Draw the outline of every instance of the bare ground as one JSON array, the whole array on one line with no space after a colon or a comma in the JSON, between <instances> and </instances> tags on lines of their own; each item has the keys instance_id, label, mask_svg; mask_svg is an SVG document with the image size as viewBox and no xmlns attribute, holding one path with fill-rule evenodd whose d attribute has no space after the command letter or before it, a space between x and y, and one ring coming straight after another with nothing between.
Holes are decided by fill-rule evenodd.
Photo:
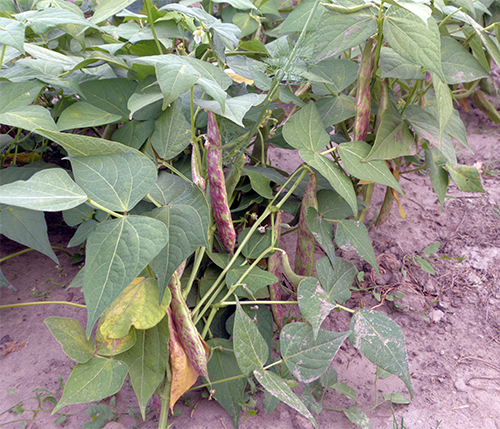
<instances>
[{"instance_id":1,"label":"bare ground","mask_svg":"<svg viewBox=\"0 0 500 429\"><path fill-rule=\"evenodd\" d=\"M484 194L461 193L452 183L442 214L426 175L413 174L401 181L406 197L403 204L407 220L401 220L396 207L385 225L370 230L382 275L378 279L368 266L360 264L366 274L363 286L368 291L356 292L347 304L352 308L375 307L389 314L402 328L405 335L415 395L410 405L391 406L386 403L368 413L372 428L393 428L393 416L408 429L500 429L500 207L500 164L488 164L500 159L500 125L493 125L482 112L472 109L470 115L462 111L474 155L464 149L459 152L459 162L470 165L482 162ZM86 415L87 404L66 407L63 411L71 414L62 425L54 424L55 417L46 412L39 412L35 419L29 411L18 417L13 411L3 412L22 400L23 408L38 408L32 392L37 387L56 391L59 385L57 375L68 378L72 364L43 323L47 316L73 317L85 323L85 310L72 307L50 305L0 310L0 425L10 428L21 427L19 420L28 421L28 428L78 428L91 419ZM68 285L78 270L64 253L58 252L62 274L50 259L33 251L2 263L3 272L17 290L0 289L1 305L35 301L31 290L45 291L48 279ZM339 374L339 380L348 384L356 390L361 409L368 410L375 404L375 366L345 342L332 364ZM201 398L199 392L193 392L185 402L177 405L180 415L170 418L173 429L232 428L231 418L216 402ZM257 414L239 423L242 429L294 428L301 429L313 427L308 421L282 403L269 415L262 410L262 396L258 396ZM152 412L144 423L127 415L127 407L137 406L131 386L127 383L116 396L118 422L127 427L156 428ZM441 242L437 256L466 257L462 263L441 259L430 261L437 273L432 277L410 259L435 241ZM316 417L319 428L351 429L355 427L342 413L326 410ZM64 247L72 233L56 215L48 218L52 245ZM56 284L50 291L50 299L84 304L82 293L76 289L66 290ZM401 392L408 395L401 381L393 376L377 382L378 398L383 393ZM349 322L347 315L334 312L322 327L337 331L347 330ZM333 391L327 391L323 406L338 409L351 405L352 401ZM383 298L400 291L406 296L396 301L402 307L397 312L393 302L383 299L380 304L368 290L376 285ZM273 156L274 165L292 168L298 159L276 151ZM2 237L1 247L2 257L23 248ZM367 220L377 211L383 197L379 189Z\"/></svg>"}]
</instances>

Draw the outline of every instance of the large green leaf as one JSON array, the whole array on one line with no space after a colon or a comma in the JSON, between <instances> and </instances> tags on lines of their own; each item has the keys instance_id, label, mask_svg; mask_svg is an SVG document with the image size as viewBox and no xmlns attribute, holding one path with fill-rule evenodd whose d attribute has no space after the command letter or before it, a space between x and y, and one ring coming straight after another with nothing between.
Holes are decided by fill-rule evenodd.
<instances>
[{"instance_id":1,"label":"large green leaf","mask_svg":"<svg viewBox=\"0 0 500 429\"><path fill-rule=\"evenodd\" d=\"M251 375L253 371L262 370L268 358L270 351L266 342L260 333L255 323L243 310L238 301L235 317L233 337L234 337L234 352L239 366L242 372L247 376Z\"/></svg>"},{"instance_id":2,"label":"large green leaf","mask_svg":"<svg viewBox=\"0 0 500 429\"><path fill-rule=\"evenodd\" d=\"M159 84L164 97L163 104L163 108L166 107L180 96L191 89L201 76L198 72L189 65L180 60L175 59L170 61L169 63L157 63L155 67Z\"/></svg>"},{"instance_id":3,"label":"large green leaf","mask_svg":"<svg viewBox=\"0 0 500 429\"><path fill-rule=\"evenodd\" d=\"M444 165L449 172L452 179L460 190L464 192L478 192L482 193L486 192L483 187L481 181L480 175L478 171L475 167L466 165L458 165L455 167L453 167L448 164Z\"/></svg>"},{"instance_id":4,"label":"large green leaf","mask_svg":"<svg viewBox=\"0 0 500 429\"><path fill-rule=\"evenodd\" d=\"M445 36L447 37L441 37L441 57L443 72L445 76L445 82L448 84L456 84L466 82L471 82L489 76L488 72L483 68L478 60L471 55L467 49L462 46L459 42L451 37Z\"/></svg>"},{"instance_id":5,"label":"large green leaf","mask_svg":"<svg viewBox=\"0 0 500 429\"><path fill-rule=\"evenodd\" d=\"M269 228L262 234L253 234L250 238L248 242L242 247L241 254L247 258L252 259L256 259L265 251L271 246L272 242L272 232ZM246 237L250 231L250 228L246 228L238 234L238 243L241 244ZM266 253L264 257L270 256L270 253Z\"/></svg>"},{"instance_id":6,"label":"large green leaf","mask_svg":"<svg viewBox=\"0 0 500 429\"><path fill-rule=\"evenodd\" d=\"M121 11L134 2L136 0L101 0L98 5L91 19L91 22L96 24L104 21Z\"/></svg>"},{"instance_id":7,"label":"large green leaf","mask_svg":"<svg viewBox=\"0 0 500 429\"><path fill-rule=\"evenodd\" d=\"M47 317L44 321L54 337L62 346L63 350L67 356L81 364L86 362L94 357L94 343L88 340L84 331L79 321L71 318L59 317Z\"/></svg>"},{"instance_id":8,"label":"large green leaf","mask_svg":"<svg viewBox=\"0 0 500 429\"><path fill-rule=\"evenodd\" d=\"M326 147L330 140L328 135L325 130L319 114L317 110L314 102L310 102L296 114L290 117L283 127L283 136L290 145L297 149L309 149L316 152Z\"/></svg>"},{"instance_id":9,"label":"large green leaf","mask_svg":"<svg viewBox=\"0 0 500 429\"><path fill-rule=\"evenodd\" d=\"M182 112L181 100L177 98L161 115L155 122L155 130L151 137L151 143L154 149L160 158L169 160L180 154L189 144L191 138L190 129L190 125L186 120Z\"/></svg>"},{"instance_id":10,"label":"large green leaf","mask_svg":"<svg viewBox=\"0 0 500 429\"><path fill-rule=\"evenodd\" d=\"M75 128L82 128L98 126L108 124L119 121L121 117L115 114L111 114L100 108L81 100L80 102L74 103L62 112L57 123L58 128L60 131L69 130Z\"/></svg>"},{"instance_id":11,"label":"large green leaf","mask_svg":"<svg viewBox=\"0 0 500 429\"><path fill-rule=\"evenodd\" d=\"M366 41L372 35L376 32L377 28L376 16L369 10L362 11L350 14L343 14L329 11L325 11L321 17L317 29L313 53L313 57L318 61L335 56Z\"/></svg>"},{"instance_id":12,"label":"large green leaf","mask_svg":"<svg viewBox=\"0 0 500 429\"><path fill-rule=\"evenodd\" d=\"M297 4L297 5L287 17L283 23L279 28L279 34L287 34L299 32L303 29L313 7L316 1L312 0L305 0ZM317 28L321 16L323 12L322 8L318 8L313 16L308 29L309 31L313 31Z\"/></svg>"},{"instance_id":13,"label":"large green leaf","mask_svg":"<svg viewBox=\"0 0 500 429\"><path fill-rule=\"evenodd\" d=\"M317 210L313 207L308 207L306 214L306 218L307 224L317 243L318 242L330 259L335 259L334 232L333 226L329 222L325 220L319 215Z\"/></svg>"},{"instance_id":14,"label":"large green leaf","mask_svg":"<svg viewBox=\"0 0 500 429\"><path fill-rule=\"evenodd\" d=\"M343 220L338 222L335 239L337 244L342 250L347 251L356 250L359 255L366 261L372 265L379 274L379 270L376 259L366 226L362 222L351 220Z\"/></svg>"},{"instance_id":15,"label":"large green leaf","mask_svg":"<svg viewBox=\"0 0 500 429\"><path fill-rule=\"evenodd\" d=\"M155 76L148 76L137 86L135 93L131 95L128 101L127 106L131 113L130 116L140 120L151 119L149 116L145 118L139 118L143 113L149 109L153 109L157 105L161 105L160 101L163 99L163 94L159 85L156 80Z\"/></svg>"},{"instance_id":16,"label":"large green leaf","mask_svg":"<svg viewBox=\"0 0 500 429\"><path fill-rule=\"evenodd\" d=\"M162 320L166 313L170 303L171 295L167 292L159 305L159 291L156 279L150 278L138 277L131 282L119 295L101 317L102 323L99 329L105 338L120 338L126 336L132 326L139 330L146 330L154 327Z\"/></svg>"},{"instance_id":17,"label":"large green leaf","mask_svg":"<svg viewBox=\"0 0 500 429\"><path fill-rule=\"evenodd\" d=\"M241 374L240 370L233 351L233 342L229 340L216 338L208 341L208 345L213 349L212 356L208 363L208 370L211 382L216 382L224 380L228 380L218 383L215 391L214 396L217 401L230 415L232 419L234 428L238 427L241 411L240 402L243 402L245 397L245 388L247 383L245 379L241 378L233 380L229 380L231 377L235 377Z\"/></svg>"},{"instance_id":18,"label":"large green leaf","mask_svg":"<svg viewBox=\"0 0 500 429\"><path fill-rule=\"evenodd\" d=\"M249 0L214 0L214 3L226 3L232 6L236 9L244 10L253 9L257 9L257 7Z\"/></svg>"},{"instance_id":19,"label":"large green leaf","mask_svg":"<svg viewBox=\"0 0 500 429\"><path fill-rule=\"evenodd\" d=\"M84 283L83 290L88 312L87 335L89 335L97 319L160 251L166 244L168 240L168 231L164 224L158 220L140 216L127 216L127 217L101 223L89 236L87 242Z\"/></svg>"},{"instance_id":20,"label":"large green leaf","mask_svg":"<svg viewBox=\"0 0 500 429\"><path fill-rule=\"evenodd\" d=\"M29 131L33 131L38 128L42 128L53 131L57 131L58 129L48 110L38 105L31 105L27 106L24 106L11 110L0 113L0 123L7 125L24 129Z\"/></svg>"},{"instance_id":21,"label":"large green leaf","mask_svg":"<svg viewBox=\"0 0 500 429\"><path fill-rule=\"evenodd\" d=\"M31 104L38 96L40 92L45 85L39 81L33 80L34 81L18 82L0 81L0 113L11 111Z\"/></svg>"},{"instance_id":22,"label":"large green leaf","mask_svg":"<svg viewBox=\"0 0 500 429\"><path fill-rule=\"evenodd\" d=\"M170 335L168 325L168 316L155 326L147 330L141 331L137 331L137 339L135 345L130 349L119 356L119 359L127 364L132 386L137 397L143 420L145 416L146 405L158 386L163 380L165 376L165 369L168 364L168 353L166 353Z\"/></svg>"},{"instance_id":23,"label":"large green leaf","mask_svg":"<svg viewBox=\"0 0 500 429\"><path fill-rule=\"evenodd\" d=\"M335 93L338 94L350 85L355 81L360 67L353 61L334 58L330 58L314 64L311 68L311 72L318 76L323 78L322 82L327 83L329 88Z\"/></svg>"},{"instance_id":24,"label":"large green leaf","mask_svg":"<svg viewBox=\"0 0 500 429\"><path fill-rule=\"evenodd\" d=\"M51 168L39 171L26 181L20 180L0 187L0 203L21 207L32 210L45 211L57 211L66 210L78 206L87 200L87 196L83 190L73 181L65 170L57 168Z\"/></svg>"},{"instance_id":25,"label":"large green leaf","mask_svg":"<svg viewBox=\"0 0 500 429\"><path fill-rule=\"evenodd\" d=\"M54 413L68 405L90 402L95 401L99 401L118 392L122 386L128 371L127 365L121 361L96 357L83 364L76 365L66 383L62 397L51 413Z\"/></svg>"},{"instance_id":26,"label":"large green leaf","mask_svg":"<svg viewBox=\"0 0 500 429\"><path fill-rule=\"evenodd\" d=\"M127 153L132 152L136 154L142 154L138 151L121 143L109 141L104 139L74 134L62 133L55 131L44 129L37 129L35 132L59 144L67 151L69 156L80 156L103 155L107 155L119 153Z\"/></svg>"},{"instance_id":27,"label":"large green leaf","mask_svg":"<svg viewBox=\"0 0 500 429\"><path fill-rule=\"evenodd\" d=\"M413 154L415 147L415 143L414 138L407 125L403 120L395 106L391 102L383 114L373 147L363 161L382 160L394 159L398 157Z\"/></svg>"},{"instance_id":28,"label":"large green leaf","mask_svg":"<svg viewBox=\"0 0 500 429\"><path fill-rule=\"evenodd\" d=\"M425 162L433 188L437 196L441 206L441 210L445 209L444 208L444 202L449 184L449 176L446 170L440 166L435 163L433 157L431 150L425 150Z\"/></svg>"},{"instance_id":29,"label":"large green leaf","mask_svg":"<svg viewBox=\"0 0 500 429\"><path fill-rule=\"evenodd\" d=\"M8 45L13 47L19 51L24 54L24 49L25 27L22 23L15 20L2 17L0 17L0 43L3 45Z\"/></svg>"},{"instance_id":30,"label":"large green leaf","mask_svg":"<svg viewBox=\"0 0 500 429\"><path fill-rule=\"evenodd\" d=\"M17 207L5 207L0 210L0 233L13 240L21 244L36 250L51 258L54 262L59 263L58 259L53 250L49 241L44 213L40 211L35 211Z\"/></svg>"},{"instance_id":31,"label":"large green leaf","mask_svg":"<svg viewBox=\"0 0 500 429\"><path fill-rule=\"evenodd\" d=\"M500 47L497 40L495 38L491 38L487 33L484 28L471 18L470 16L466 15L466 19L467 19L481 41L484 46L485 46L487 51L490 55L493 60L494 60L498 67L500 67Z\"/></svg>"},{"instance_id":32,"label":"large green leaf","mask_svg":"<svg viewBox=\"0 0 500 429\"><path fill-rule=\"evenodd\" d=\"M380 54L380 65L382 72L382 78L387 78L387 77L405 80L424 80L425 75L419 66L404 58L391 48L382 46Z\"/></svg>"},{"instance_id":33,"label":"large green leaf","mask_svg":"<svg viewBox=\"0 0 500 429\"><path fill-rule=\"evenodd\" d=\"M328 189L322 189L317 192L318 208L318 212L322 219L330 222L348 218L354 214L348 203L335 191Z\"/></svg>"},{"instance_id":34,"label":"large green leaf","mask_svg":"<svg viewBox=\"0 0 500 429\"><path fill-rule=\"evenodd\" d=\"M401 56L417 65L422 66L435 73L444 81L444 77L441 66L441 48L439 32L435 21L433 17L429 18L426 25L421 19L411 12L399 7L391 7L388 12L385 18L383 28L384 36L392 49Z\"/></svg>"},{"instance_id":35,"label":"large green leaf","mask_svg":"<svg viewBox=\"0 0 500 429\"><path fill-rule=\"evenodd\" d=\"M169 228L169 237L166 244L156 257L152 260L150 265L158 279L161 300L167 283L179 265L193 253L200 246L208 247L208 232L210 215L209 207L204 195L198 187L185 181L179 177L165 172L160 172L157 182L150 191L151 196L164 207L154 210L148 215L163 222Z\"/></svg>"},{"instance_id":36,"label":"large green leaf","mask_svg":"<svg viewBox=\"0 0 500 429\"><path fill-rule=\"evenodd\" d=\"M449 86L433 73L431 73L433 86L436 96L438 118L440 129L440 141L441 143L446 127L454 109L453 104L452 95Z\"/></svg>"},{"instance_id":37,"label":"large green leaf","mask_svg":"<svg viewBox=\"0 0 500 429\"><path fill-rule=\"evenodd\" d=\"M372 147L368 143L360 141L355 142L350 142L339 145L338 151L343 163L344 167L349 173L362 180L375 182L387 186L391 187L396 190L401 194L404 194L398 182L390 171L385 161L364 161L368 156Z\"/></svg>"},{"instance_id":38,"label":"large green leaf","mask_svg":"<svg viewBox=\"0 0 500 429\"><path fill-rule=\"evenodd\" d=\"M256 266L248 274L243 280L243 285L241 285L233 292L239 297L251 298L256 296L255 294L261 289L277 282L278 278L273 274L266 271ZM237 267L229 270L226 276L226 284L228 288L236 284L239 278L245 273L249 266L243 266L241 267Z\"/></svg>"},{"instance_id":39,"label":"large green leaf","mask_svg":"<svg viewBox=\"0 0 500 429\"><path fill-rule=\"evenodd\" d=\"M273 372L264 370L255 370L254 373L255 377L264 388L268 392L275 397L300 413L306 417L314 426L316 429L317 425L315 419L298 396L297 396L283 379Z\"/></svg>"},{"instance_id":40,"label":"large green leaf","mask_svg":"<svg viewBox=\"0 0 500 429\"><path fill-rule=\"evenodd\" d=\"M311 325L313 330L314 336L316 336L324 320L335 307L337 303L342 304L350 298L350 288L357 272L354 265L340 258L334 258L333 263L327 258L323 258L317 261L316 266L318 274L318 279L314 278L307 278L300 282L297 294L301 313L304 317Z\"/></svg>"},{"instance_id":41,"label":"large green leaf","mask_svg":"<svg viewBox=\"0 0 500 429\"><path fill-rule=\"evenodd\" d=\"M358 408L359 407L355 404L346 409L342 410L348 419L357 426L363 429L370 429L371 427L370 421L364 412Z\"/></svg>"},{"instance_id":42,"label":"large green leaf","mask_svg":"<svg viewBox=\"0 0 500 429\"><path fill-rule=\"evenodd\" d=\"M299 153L302 159L318 171L323 176L328 180L331 185L347 202L354 213L357 213L357 200L352 183L348 177L344 175L341 169L330 159L325 156L319 154L308 149L300 149Z\"/></svg>"},{"instance_id":43,"label":"large green leaf","mask_svg":"<svg viewBox=\"0 0 500 429\"><path fill-rule=\"evenodd\" d=\"M80 87L86 102L105 111L112 115L116 115L120 116L121 120L125 121L129 120L130 111L127 107L127 103L129 99L135 91L138 86L137 82L124 78L117 78L115 79L109 79L91 80L81 83Z\"/></svg>"},{"instance_id":44,"label":"large green leaf","mask_svg":"<svg viewBox=\"0 0 500 429\"><path fill-rule=\"evenodd\" d=\"M247 175L250 179L251 185L253 190L263 197L269 199L273 199L274 195L272 189L270 185L271 180L263 174L251 168L246 168L246 166L243 170L242 175Z\"/></svg>"},{"instance_id":45,"label":"large green leaf","mask_svg":"<svg viewBox=\"0 0 500 429\"><path fill-rule=\"evenodd\" d=\"M313 330L310 324L299 322L287 324L280 333L280 348L282 357L290 371L297 380L305 383L309 383L317 379L327 370L344 340L349 336L350 332L339 333L321 329L318 335L314 335Z\"/></svg>"},{"instance_id":46,"label":"large green leaf","mask_svg":"<svg viewBox=\"0 0 500 429\"><path fill-rule=\"evenodd\" d=\"M155 126L154 121L150 120L145 121L131 120L113 133L113 140L138 150L140 149L147 139L153 133Z\"/></svg>"},{"instance_id":47,"label":"large green leaf","mask_svg":"<svg viewBox=\"0 0 500 429\"><path fill-rule=\"evenodd\" d=\"M157 176L156 168L152 161L141 154L134 152L127 152L108 155L78 156L69 158L71 162L76 181L87 194L90 199L111 210L122 212L130 211L147 193L155 183Z\"/></svg>"},{"instance_id":48,"label":"large green leaf","mask_svg":"<svg viewBox=\"0 0 500 429\"><path fill-rule=\"evenodd\" d=\"M48 32L49 28L64 25L67 33L72 33L76 36L80 33L87 27L98 29L96 25L86 20L82 14L77 14L72 11L59 8L45 8L40 10L32 10L20 13L14 16L19 20L32 29L36 34L43 34ZM72 27L68 27L68 25L72 25Z\"/></svg>"},{"instance_id":49,"label":"large green leaf","mask_svg":"<svg viewBox=\"0 0 500 429\"><path fill-rule=\"evenodd\" d=\"M351 334L348 339L352 345L362 353L373 363L388 372L397 376L402 380L413 398L413 391L407 357L404 334L399 326L385 314L369 309L362 309L356 313L351 320Z\"/></svg>"},{"instance_id":50,"label":"large green leaf","mask_svg":"<svg viewBox=\"0 0 500 429\"><path fill-rule=\"evenodd\" d=\"M355 117L355 106L356 106L354 97L351 97L341 93L338 97L331 97L329 96L320 98L316 103L316 106L324 127L332 126L351 118Z\"/></svg>"}]
</instances>

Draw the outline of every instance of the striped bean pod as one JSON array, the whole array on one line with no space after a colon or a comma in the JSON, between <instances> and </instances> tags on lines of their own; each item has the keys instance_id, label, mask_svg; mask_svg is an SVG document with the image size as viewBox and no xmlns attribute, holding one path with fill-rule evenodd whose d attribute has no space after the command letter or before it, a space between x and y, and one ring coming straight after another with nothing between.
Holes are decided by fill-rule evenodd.
<instances>
[{"instance_id":1,"label":"striped bean pod","mask_svg":"<svg viewBox=\"0 0 500 429\"><path fill-rule=\"evenodd\" d=\"M192 178L193 182L200 188L203 193L206 188L206 183L204 177L203 179L201 164L201 156L197 141L192 144L191 166Z\"/></svg>"},{"instance_id":2,"label":"striped bean pod","mask_svg":"<svg viewBox=\"0 0 500 429\"><path fill-rule=\"evenodd\" d=\"M185 260L172 277L168 284L171 294L171 300L170 309L174 325L179 336L179 340L192 366L197 373L208 379L207 360L207 354L205 345L193 322L190 312L182 296L180 277L181 277L185 267Z\"/></svg>"},{"instance_id":3,"label":"striped bean pod","mask_svg":"<svg viewBox=\"0 0 500 429\"><path fill-rule=\"evenodd\" d=\"M354 141L365 141L368 132L370 119L371 101L370 87L372 68L372 47L373 43L370 38L367 42L363 52L360 67L358 73L356 103L356 113L354 127Z\"/></svg>"},{"instance_id":4,"label":"striped bean pod","mask_svg":"<svg viewBox=\"0 0 500 429\"><path fill-rule=\"evenodd\" d=\"M233 253L236 242L236 234L230 212L225 180L222 165L222 154L221 139L216 117L213 112L208 112L207 141L208 139L207 160L207 170L213 216L223 245L229 253Z\"/></svg>"},{"instance_id":5,"label":"striped bean pod","mask_svg":"<svg viewBox=\"0 0 500 429\"><path fill-rule=\"evenodd\" d=\"M281 263L280 253L278 250L268 258L268 271L279 278ZM283 328L283 309L281 305L277 304L271 304L271 308L275 322L280 329ZM279 281L269 286L270 296L271 301L281 301L281 287ZM282 215L282 211L278 211L276 214L274 226L274 235L277 237L275 247L279 247L279 240L281 229Z\"/></svg>"},{"instance_id":6,"label":"striped bean pod","mask_svg":"<svg viewBox=\"0 0 500 429\"><path fill-rule=\"evenodd\" d=\"M294 269L295 273L301 276L311 277L313 275L314 265L315 239L307 224L307 209L310 207L314 207L317 211L318 205L316 194L317 180L315 172L311 174L309 174L310 178L302 201L298 226L297 246L296 249Z\"/></svg>"},{"instance_id":7,"label":"striped bean pod","mask_svg":"<svg viewBox=\"0 0 500 429\"><path fill-rule=\"evenodd\" d=\"M375 132L377 133L381 123L383 113L384 113L388 106L389 99L387 83L385 79L383 79L382 81L381 79L380 93L376 122L375 128Z\"/></svg>"}]
</instances>

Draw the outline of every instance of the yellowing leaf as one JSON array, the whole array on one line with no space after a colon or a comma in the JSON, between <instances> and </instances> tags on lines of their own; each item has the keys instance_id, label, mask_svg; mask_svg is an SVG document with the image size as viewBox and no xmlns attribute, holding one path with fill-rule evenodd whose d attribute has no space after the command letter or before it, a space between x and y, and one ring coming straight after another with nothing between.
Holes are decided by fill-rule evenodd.
<instances>
[{"instance_id":1,"label":"yellowing leaf","mask_svg":"<svg viewBox=\"0 0 500 429\"><path fill-rule=\"evenodd\" d=\"M173 413L173 407L177 401L186 391L190 389L199 377L198 373L194 369L189 360L180 342L179 337L172 319L170 309L169 310L169 328L170 332L169 349L170 360L172 375L172 379L170 395L170 408Z\"/></svg>"},{"instance_id":2,"label":"yellowing leaf","mask_svg":"<svg viewBox=\"0 0 500 429\"><path fill-rule=\"evenodd\" d=\"M132 281L118 297L102 316L103 321L100 331L104 338L121 338L127 336L132 325L137 329L145 330L153 327L157 325L165 315L170 302L170 294L167 290L160 305L159 303L159 291L156 279L139 277Z\"/></svg>"},{"instance_id":3,"label":"yellowing leaf","mask_svg":"<svg viewBox=\"0 0 500 429\"><path fill-rule=\"evenodd\" d=\"M401 218L404 219L406 218L406 215L404 210L400 202L399 195L395 190L391 188L391 191L394 196L398 206L399 213Z\"/></svg>"},{"instance_id":4,"label":"yellowing leaf","mask_svg":"<svg viewBox=\"0 0 500 429\"><path fill-rule=\"evenodd\" d=\"M97 354L104 356L114 356L124 352L129 349L135 344L136 340L136 332L135 328L131 327L129 333L125 336L121 338L113 338L105 337L102 333L100 327L102 326L101 319L99 322L98 327L96 331L96 335L95 339L97 348Z\"/></svg>"},{"instance_id":5,"label":"yellowing leaf","mask_svg":"<svg viewBox=\"0 0 500 429\"><path fill-rule=\"evenodd\" d=\"M226 70L225 69L226 74L235 82L240 83L244 83L247 85L253 85L254 81L251 79L246 78L236 73Z\"/></svg>"}]
</instances>

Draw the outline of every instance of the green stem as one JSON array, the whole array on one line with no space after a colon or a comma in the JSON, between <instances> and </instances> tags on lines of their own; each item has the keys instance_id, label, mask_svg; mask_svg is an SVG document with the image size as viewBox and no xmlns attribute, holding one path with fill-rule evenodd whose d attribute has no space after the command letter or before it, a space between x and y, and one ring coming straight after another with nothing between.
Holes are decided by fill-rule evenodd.
<instances>
[{"instance_id":1,"label":"green stem","mask_svg":"<svg viewBox=\"0 0 500 429\"><path fill-rule=\"evenodd\" d=\"M6 256L2 258L0 258L0 263L5 261L9 259L20 255L31 251L33 251L36 249L28 248L15 253ZM66 249L52 246L50 247L54 250L60 251L66 254L71 257L72 253L67 250Z\"/></svg>"},{"instance_id":2,"label":"green stem","mask_svg":"<svg viewBox=\"0 0 500 429\"><path fill-rule=\"evenodd\" d=\"M125 216L121 214L115 212L111 210L110 210L96 202L90 199L87 199L87 202L92 205L101 210L115 217L120 218L124 218Z\"/></svg>"},{"instance_id":3,"label":"green stem","mask_svg":"<svg viewBox=\"0 0 500 429\"><path fill-rule=\"evenodd\" d=\"M480 82L480 80L477 80L472 84L470 88L469 88L464 92L462 92L452 93L454 98L457 99L468 98L473 93Z\"/></svg>"},{"instance_id":4,"label":"green stem","mask_svg":"<svg viewBox=\"0 0 500 429\"><path fill-rule=\"evenodd\" d=\"M199 247L196 251L193 265L190 277L188 281L188 284L182 293L183 297L185 301L190 292L200 266L204 257L206 249L205 247Z\"/></svg>"},{"instance_id":5,"label":"green stem","mask_svg":"<svg viewBox=\"0 0 500 429\"><path fill-rule=\"evenodd\" d=\"M102 138L107 140L111 140L113 134L117 127L117 126L116 122L115 124L107 124L105 128L102 135Z\"/></svg>"},{"instance_id":6,"label":"green stem","mask_svg":"<svg viewBox=\"0 0 500 429\"><path fill-rule=\"evenodd\" d=\"M144 2L147 10L148 22L151 28L152 32L155 42L156 45L160 55L164 54L163 48L157 36L156 29L155 29L153 17L151 11L153 7L152 0L145 0Z\"/></svg>"},{"instance_id":7,"label":"green stem","mask_svg":"<svg viewBox=\"0 0 500 429\"><path fill-rule=\"evenodd\" d=\"M337 150L337 147L332 147L334 148L331 148L322 152L320 152L320 155L326 155Z\"/></svg>"},{"instance_id":8,"label":"green stem","mask_svg":"<svg viewBox=\"0 0 500 429\"><path fill-rule=\"evenodd\" d=\"M0 68L3 64L4 56L5 56L6 44L3 44L2 49L0 56Z\"/></svg>"},{"instance_id":9,"label":"green stem","mask_svg":"<svg viewBox=\"0 0 500 429\"><path fill-rule=\"evenodd\" d=\"M372 197L374 189L374 183L369 183L371 184L366 185L363 197L364 202L369 206L365 208L360 212L358 219L358 221L363 222L365 217L368 212Z\"/></svg>"},{"instance_id":10,"label":"green stem","mask_svg":"<svg viewBox=\"0 0 500 429\"><path fill-rule=\"evenodd\" d=\"M170 362L168 362L166 366L166 373L165 382L163 390L160 394L161 402L161 409L160 416L158 424L158 429L167 429L168 415L170 403L171 388L172 382L172 374L170 366Z\"/></svg>"},{"instance_id":11,"label":"green stem","mask_svg":"<svg viewBox=\"0 0 500 429\"><path fill-rule=\"evenodd\" d=\"M464 8L460 7L454 11L446 16L441 22L438 26L438 28L441 28L452 16L460 11L464 10L462 9Z\"/></svg>"},{"instance_id":12,"label":"green stem","mask_svg":"<svg viewBox=\"0 0 500 429\"><path fill-rule=\"evenodd\" d=\"M383 43L383 24L384 18L383 14L384 10L383 6L384 2L382 1L379 7L379 12L377 20L378 32L377 44L375 52L375 57L373 65L372 76L372 80L375 79L378 67L380 56L381 50Z\"/></svg>"},{"instance_id":13,"label":"green stem","mask_svg":"<svg viewBox=\"0 0 500 429\"><path fill-rule=\"evenodd\" d=\"M241 306L242 305L298 305L298 301L240 301ZM232 305L236 305L236 301L227 301L217 305L220 308Z\"/></svg>"},{"instance_id":14,"label":"green stem","mask_svg":"<svg viewBox=\"0 0 500 429\"><path fill-rule=\"evenodd\" d=\"M33 306L40 305L66 305L75 307L80 308L86 308L86 305L78 304L65 301L39 301L41 302L36 302L24 303L16 304L0 305L0 309L3 309L19 307Z\"/></svg>"},{"instance_id":15,"label":"green stem","mask_svg":"<svg viewBox=\"0 0 500 429\"><path fill-rule=\"evenodd\" d=\"M194 183L189 179L182 173L170 164L164 161L162 164L164 166L171 170L171 171L183 179L191 184L192 183Z\"/></svg>"},{"instance_id":16,"label":"green stem","mask_svg":"<svg viewBox=\"0 0 500 429\"><path fill-rule=\"evenodd\" d=\"M148 193L146 196L157 208L159 208L163 206L159 203L151 196L149 192Z\"/></svg>"},{"instance_id":17,"label":"green stem","mask_svg":"<svg viewBox=\"0 0 500 429\"><path fill-rule=\"evenodd\" d=\"M420 89L421 85L421 81L416 81L413 87L412 88L410 93L402 109L401 114L404 113L404 112L409 105L413 102L414 96L417 89Z\"/></svg>"},{"instance_id":18,"label":"green stem","mask_svg":"<svg viewBox=\"0 0 500 429\"><path fill-rule=\"evenodd\" d=\"M302 166L294 172L283 186L278 193L252 227L241 244L240 245L229 262L207 292L200 300L192 311L194 324L196 324L203 316L217 296L214 292L216 290L226 274L231 268L244 247L258 227L267 217L272 212L271 208L283 189L287 186L298 172L302 171L299 177L291 188L278 204L275 205L279 209L286 201L295 190L307 173L309 169L305 166ZM206 301L208 301L202 311L201 308Z\"/></svg>"}]
</instances>

